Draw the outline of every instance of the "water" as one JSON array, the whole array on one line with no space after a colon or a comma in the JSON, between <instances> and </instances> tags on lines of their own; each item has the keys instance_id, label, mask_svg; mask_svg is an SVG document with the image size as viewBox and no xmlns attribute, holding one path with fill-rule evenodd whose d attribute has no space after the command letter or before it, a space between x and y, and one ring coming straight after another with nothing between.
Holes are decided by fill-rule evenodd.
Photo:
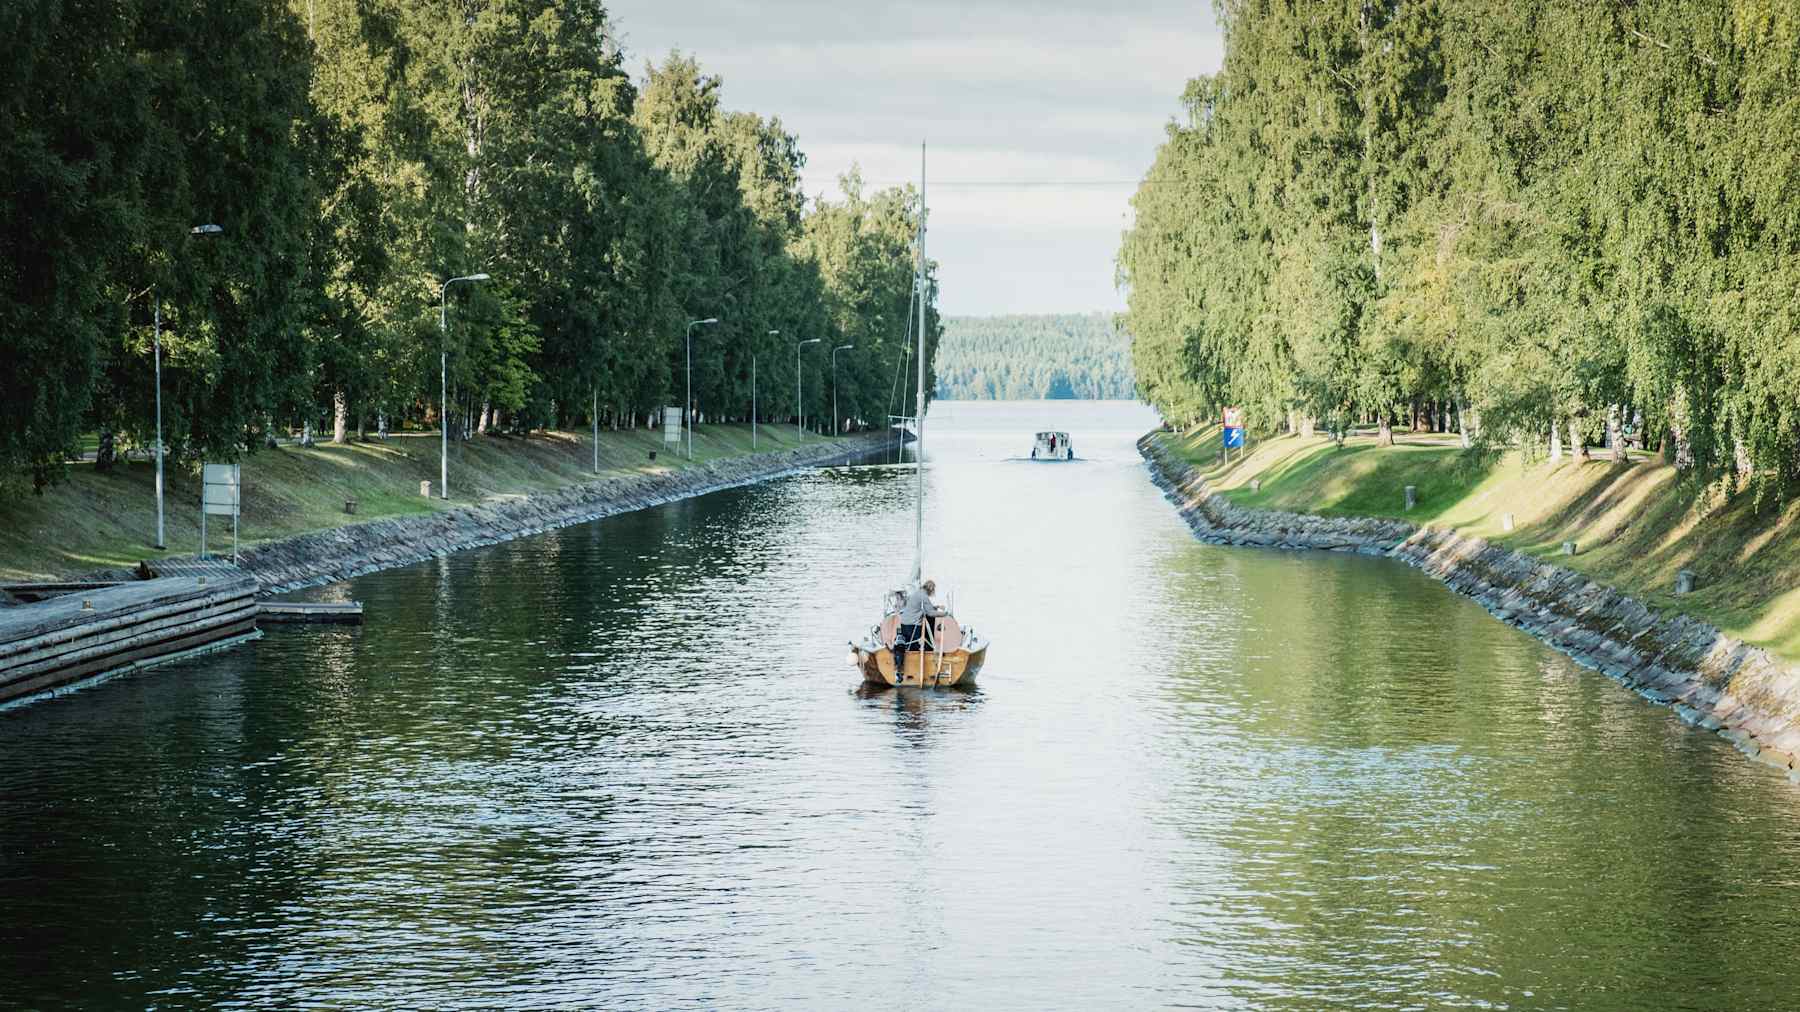
<instances>
[{"instance_id":1,"label":"water","mask_svg":"<svg viewBox=\"0 0 1800 1012\"><path fill-rule=\"evenodd\" d=\"M1411 570L1386 561L1197 545L1147 479L1130 442L1150 419L1126 405L941 405L933 412L927 569L994 646L977 692L860 692L843 654L911 560L910 469L834 468L361 579L328 592L367 603L363 629L279 627L254 646L0 716L0 1006L891 1007L1779 1008L1794 1002L1790 941L1800 922L1800 793L1777 774L1532 641ZM1069 429L1083 462L1019 463L1036 428Z\"/></svg>"}]
</instances>

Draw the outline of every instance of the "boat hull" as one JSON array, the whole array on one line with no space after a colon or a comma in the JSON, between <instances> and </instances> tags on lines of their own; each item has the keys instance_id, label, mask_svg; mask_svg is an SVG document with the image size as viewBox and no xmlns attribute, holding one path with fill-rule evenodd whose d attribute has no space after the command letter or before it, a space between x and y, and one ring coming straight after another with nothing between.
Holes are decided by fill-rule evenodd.
<instances>
[{"instance_id":1,"label":"boat hull","mask_svg":"<svg viewBox=\"0 0 1800 1012\"><path fill-rule=\"evenodd\" d=\"M946 651L914 650L906 653L904 671L897 671L891 649L859 647L855 650L855 662L862 672L865 682L875 685L922 687L957 687L973 685L985 661L988 645L983 643L971 649L963 648Z\"/></svg>"}]
</instances>

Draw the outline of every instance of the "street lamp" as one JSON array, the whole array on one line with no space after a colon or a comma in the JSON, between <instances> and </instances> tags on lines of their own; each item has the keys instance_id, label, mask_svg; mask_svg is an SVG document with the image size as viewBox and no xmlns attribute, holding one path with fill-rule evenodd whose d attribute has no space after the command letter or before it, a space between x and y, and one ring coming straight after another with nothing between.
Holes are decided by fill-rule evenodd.
<instances>
[{"instance_id":1,"label":"street lamp","mask_svg":"<svg viewBox=\"0 0 1800 1012\"><path fill-rule=\"evenodd\" d=\"M839 434L838 429L839 420L837 398L836 363L836 354L840 351L853 349L855 344L847 344L833 348L832 355L833 408L833 436L835 437Z\"/></svg>"},{"instance_id":2,"label":"street lamp","mask_svg":"<svg viewBox=\"0 0 1800 1012\"><path fill-rule=\"evenodd\" d=\"M440 368L441 390L440 422L441 438L440 473L440 498L448 501L447 472L447 440L448 422L447 399L447 291L450 286L459 282L484 282L490 280L490 276L484 272L452 278L442 284L440 294Z\"/></svg>"},{"instance_id":3,"label":"street lamp","mask_svg":"<svg viewBox=\"0 0 1800 1012\"><path fill-rule=\"evenodd\" d=\"M162 428L160 366L160 332L161 328L160 295L154 301L153 357L154 363L156 426L156 479L155 484L157 515L156 539L154 547L159 550L165 550L164 465L164 444ZM195 237L213 237L223 234L222 226L210 223L191 227L188 234Z\"/></svg>"},{"instance_id":4,"label":"street lamp","mask_svg":"<svg viewBox=\"0 0 1800 1012\"><path fill-rule=\"evenodd\" d=\"M801 402L802 396L801 348L805 345L822 342L819 338L798 341L796 351L796 428L799 439L804 442L803 414Z\"/></svg>"},{"instance_id":5,"label":"street lamp","mask_svg":"<svg viewBox=\"0 0 1800 1012\"><path fill-rule=\"evenodd\" d=\"M757 433L758 429L757 410L757 366L756 355L753 348L752 355L753 374L752 379L752 416L753 438L753 453L757 448ZM780 330L767 330L767 335L772 337L779 336Z\"/></svg>"},{"instance_id":6,"label":"street lamp","mask_svg":"<svg viewBox=\"0 0 1800 1012\"><path fill-rule=\"evenodd\" d=\"M687 429L687 454L689 461L693 459L692 443L693 423L693 408L691 392L691 345L692 331L695 326L719 324L718 318L706 318L708 319L690 321L687 326L686 337L686 375L687 391L685 409Z\"/></svg>"}]
</instances>

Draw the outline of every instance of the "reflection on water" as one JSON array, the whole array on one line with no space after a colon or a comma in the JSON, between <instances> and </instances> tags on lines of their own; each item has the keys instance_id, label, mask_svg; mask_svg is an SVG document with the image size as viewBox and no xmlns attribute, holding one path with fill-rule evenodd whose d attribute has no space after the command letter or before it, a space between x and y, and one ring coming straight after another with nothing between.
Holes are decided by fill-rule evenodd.
<instances>
[{"instance_id":1,"label":"reflection on water","mask_svg":"<svg viewBox=\"0 0 1800 1012\"><path fill-rule=\"evenodd\" d=\"M1781 942L1800 923L1800 799L1784 780L1536 644L1410 570L1380 560L1209 548L1195 543L1143 475L1130 439L1150 422L1115 405L940 405L932 415L928 569L995 646L977 691L862 691L843 653L911 563L913 470L905 465L827 469L356 580L371 623L359 629L279 627L253 647L0 716L0 1005L104 1005L1061 1007L1065 1006L1687 1008L1786 1006L1796 984ZM1065 465L1016 462L1036 428L1067 428L1087 460Z\"/></svg>"}]
</instances>

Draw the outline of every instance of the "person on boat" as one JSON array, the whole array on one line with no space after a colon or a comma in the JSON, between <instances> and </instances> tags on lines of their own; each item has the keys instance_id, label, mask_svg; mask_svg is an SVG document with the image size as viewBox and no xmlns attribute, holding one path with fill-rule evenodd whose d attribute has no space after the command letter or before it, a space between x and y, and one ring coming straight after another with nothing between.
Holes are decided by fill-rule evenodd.
<instances>
[{"instance_id":1,"label":"person on boat","mask_svg":"<svg viewBox=\"0 0 1800 1012\"><path fill-rule=\"evenodd\" d=\"M925 618L944 616L948 611L931 600L936 588L934 580L927 579L909 592L900 610L898 627L893 648L893 654L897 681L904 679L904 663L906 652L919 642L921 627Z\"/></svg>"}]
</instances>

